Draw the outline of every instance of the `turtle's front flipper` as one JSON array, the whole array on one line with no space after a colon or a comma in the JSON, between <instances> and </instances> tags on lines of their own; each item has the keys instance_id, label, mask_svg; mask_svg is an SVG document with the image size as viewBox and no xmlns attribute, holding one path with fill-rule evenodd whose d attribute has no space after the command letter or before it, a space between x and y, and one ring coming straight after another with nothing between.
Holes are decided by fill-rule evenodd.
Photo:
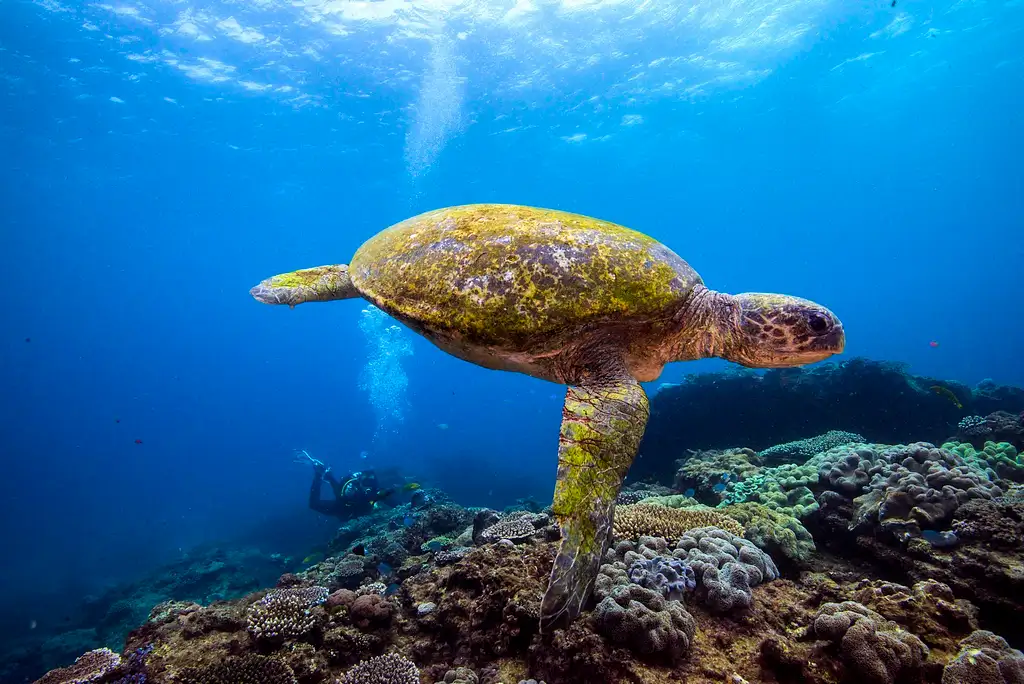
<instances>
[{"instance_id":1,"label":"turtle's front flipper","mask_svg":"<svg viewBox=\"0 0 1024 684\"><path fill-rule=\"evenodd\" d=\"M649 416L649 403L646 395L638 382L623 371L620 376L568 389L564 405L559 447L559 459L553 509L562 531L561 543L541 606L541 632L575 619L589 598L605 551L609 542L615 501L626 473L634 459Z\"/></svg>"},{"instance_id":2,"label":"turtle's front flipper","mask_svg":"<svg viewBox=\"0 0 1024 684\"><path fill-rule=\"evenodd\" d=\"M263 281L250 290L250 294L259 301L268 304L285 304L293 307L301 303L331 301L361 296L350 280L347 265L327 265L292 272L274 276Z\"/></svg>"}]
</instances>

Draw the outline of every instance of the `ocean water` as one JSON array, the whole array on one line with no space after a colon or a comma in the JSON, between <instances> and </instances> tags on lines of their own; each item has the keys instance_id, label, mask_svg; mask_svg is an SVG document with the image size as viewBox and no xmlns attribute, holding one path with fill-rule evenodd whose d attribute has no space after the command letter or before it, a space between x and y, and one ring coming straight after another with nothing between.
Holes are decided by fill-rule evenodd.
<instances>
[{"instance_id":1,"label":"ocean water","mask_svg":"<svg viewBox=\"0 0 1024 684\"><path fill-rule=\"evenodd\" d=\"M914 373L972 384L984 379L1024 386L1024 308L1019 267L1024 254L1023 4L1014 0L861 1L833 0L618 0L210 2L7 0L0 5L0 266L6 282L0 365L3 475L0 479L0 611L8 635L51 623L68 600L144 574L201 544L244 538L274 553L297 553L330 537L333 525L305 509L310 472L293 457L302 448L337 469L387 468L449 492L463 505L505 506L524 496L550 501L563 387L459 362L359 300L279 309L254 303L247 290L270 274L347 259L374 232L422 211L461 203L502 202L558 208L614 221L657 237L684 258L717 290L782 292L820 301L838 314L847 330L846 355L906 363ZM668 366L659 383L727 365L708 361Z\"/></svg>"}]
</instances>

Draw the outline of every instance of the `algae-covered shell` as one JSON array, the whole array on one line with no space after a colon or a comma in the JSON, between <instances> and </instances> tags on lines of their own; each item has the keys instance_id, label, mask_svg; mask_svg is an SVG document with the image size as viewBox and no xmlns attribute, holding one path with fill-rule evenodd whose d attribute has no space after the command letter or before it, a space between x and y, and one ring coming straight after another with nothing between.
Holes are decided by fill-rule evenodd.
<instances>
[{"instance_id":1,"label":"algae-covered shell","mask_svg":"<svg viewBox=\"0 0 1024 684\"><path fill-rule=\"evenodd\" d=\"M596 326L636 323L652 326L669 323L695 285L703 283L695 271L671 250L648 236L613 223L571 213L516 205L480 204L434 210L406 220L378 233L359 248L349 266L353 284L364 296L389 313L424 330L454 338L468 344L537 351L538 347L557 347L561 340Z\"/></svg>"}]
</instances>

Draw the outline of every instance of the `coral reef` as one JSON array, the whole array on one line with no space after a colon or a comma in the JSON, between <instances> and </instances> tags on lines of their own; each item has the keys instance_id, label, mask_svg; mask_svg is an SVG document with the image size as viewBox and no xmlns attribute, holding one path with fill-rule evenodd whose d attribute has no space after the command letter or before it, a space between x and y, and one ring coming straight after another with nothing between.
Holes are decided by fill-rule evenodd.
<instances>
[{"instance_id":1,"label":"coral reef","mask_svg":"<svg viewBox=\"0 0 1024 684\"><path fill-rule=\"evenodd\" d=\"M761 470L762 460L757 453L749 449L710 450L691 452L689 456L677 461L679 467L675 474L674 487L676 491L685 493L701 502L713 505L718 503L728 481L735 478L743 479L755 475Z\"/></svg>"},{"instance_id":2,"label":"coral reef","mask_svg":"<svg viewBox=\"0 0 1024 684\"><path fill-rule=\"evenodd\" d=\"M107 648L90 651L78 657L73 664L67 667L52 670L38 680L37 684L90 684L98 681L103 677L116 669L121 664L121 656Z\"/></svg>"}]
</instances>

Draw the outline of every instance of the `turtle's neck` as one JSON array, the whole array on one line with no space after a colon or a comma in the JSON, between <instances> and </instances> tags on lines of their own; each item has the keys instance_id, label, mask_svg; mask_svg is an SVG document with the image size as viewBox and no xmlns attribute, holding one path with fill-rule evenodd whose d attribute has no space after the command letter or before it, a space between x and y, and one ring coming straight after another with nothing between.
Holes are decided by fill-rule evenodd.
<instances>
[{"instance_id":1,"label":"turtle's neck","mask_svg":"<svg viewBox=\"0 0 1024 684\"><path fill-rule=\"evenodd\" d=\"M715 357L723 357L730 345L733 331L736 327L736 313L733 295L713 291L700 284L695 288L676 317L681 325L673 337L669 349L670 353L668 361L689 361Z\"/></svg>"}]
</instances>

